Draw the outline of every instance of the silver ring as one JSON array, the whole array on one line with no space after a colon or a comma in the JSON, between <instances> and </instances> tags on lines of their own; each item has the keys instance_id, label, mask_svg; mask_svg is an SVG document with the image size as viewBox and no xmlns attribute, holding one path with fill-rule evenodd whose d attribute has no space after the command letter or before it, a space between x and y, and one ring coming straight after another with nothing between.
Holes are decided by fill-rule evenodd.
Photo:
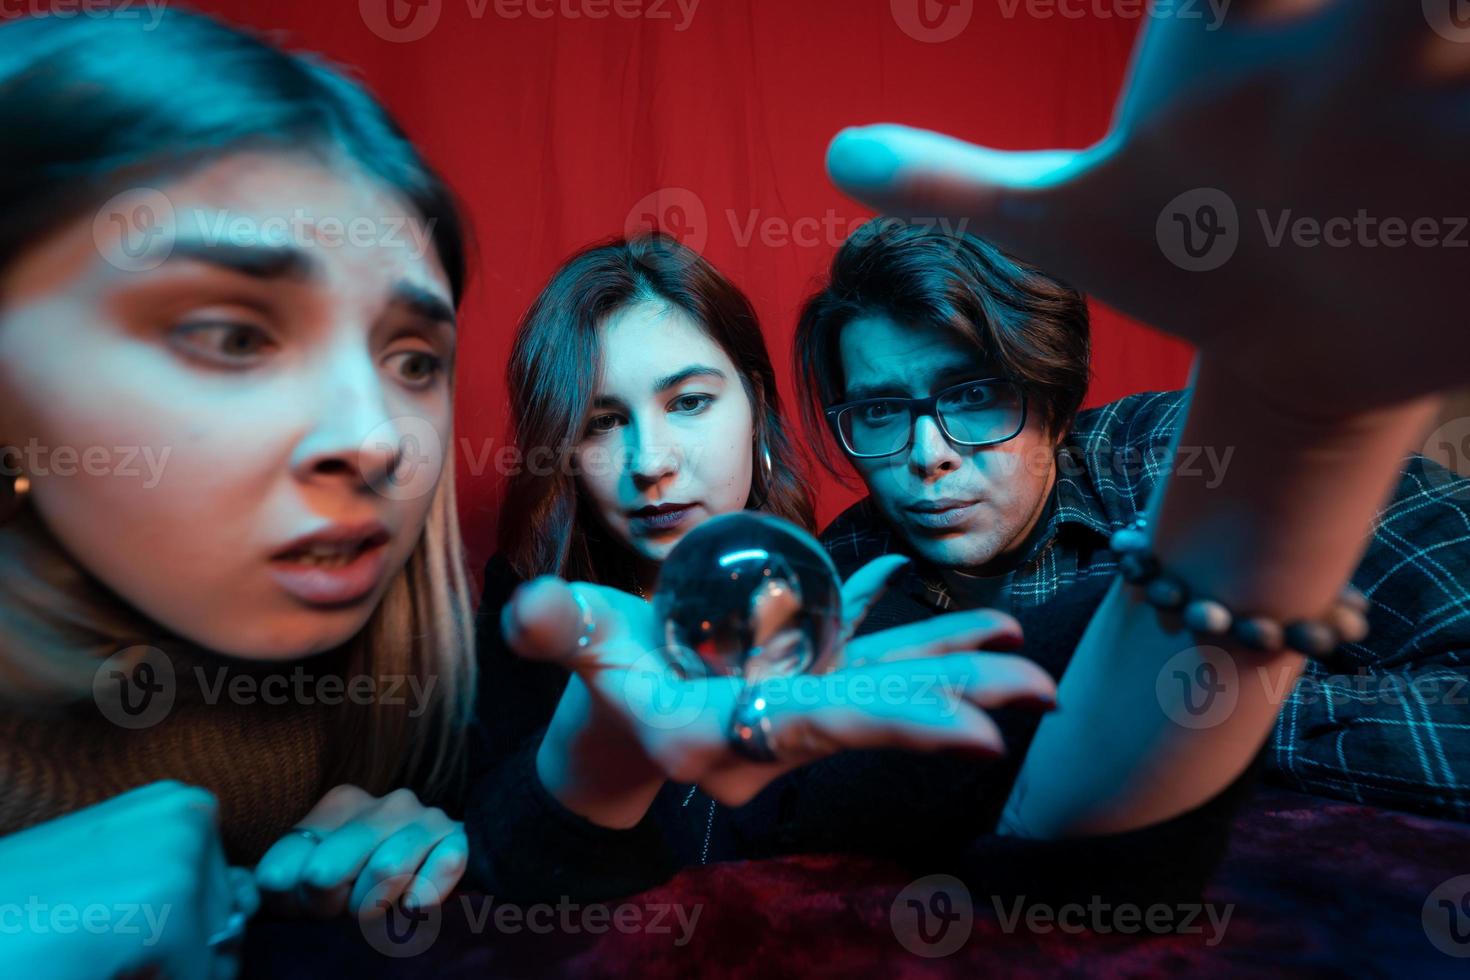
<instances>
[{"instance_id":1,"label":"silver ring","mask_svg":"<svg viewBox=\"0 0 1470 980\"><path fill-rule=\"evenodd\" d=\"M238 943L243 937L246 931L247 917L243 911L235 910L231 914L225 926L209 937L206 943L207 947L213 949L232 946Z\"/></svg>"},{"instance_id":2,"label":"silver ring","mask_svg":"<svg viewBox=\"0 0 1470 980\"><path fill-rule=\"evenodd\" d=\"M579 608L583 624L583 632L577 641L577 646L582 649L588 646L597 628L589 605L583 597L573 588L572 595Z\"/></svg>"},{"instance_id":3,"label":"silver ring","mask_svg":"<svg viewBox=\"0 0 1470 980\"><path fill-rule=\"evenodd\" d=\"M319 832L309 828L299 826L290 828L287 834L303 836L315 844L320 844L323 838Z\"/></svg>"},{"instance_id":4,"label":"silver ring","mask_svg":"<svg viewBox=\"0 0 1470 980\"><path fill-rule=\"evenodd\" d=\"M742 688L733 710L726 736L728 744L734 753L750 761L766 763L777 761L777 756L770 744L772 725L766 713L770 703L760 692L758 684L750 684Z\"/></svg>"}]
</instances>

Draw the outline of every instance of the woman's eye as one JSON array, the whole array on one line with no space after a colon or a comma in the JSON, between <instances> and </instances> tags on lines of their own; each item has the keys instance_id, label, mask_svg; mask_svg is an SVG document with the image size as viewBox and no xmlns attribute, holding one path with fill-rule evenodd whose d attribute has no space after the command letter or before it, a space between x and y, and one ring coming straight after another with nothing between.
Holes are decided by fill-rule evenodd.
<instances>
[{"instance_id":1,"label":"woman's eye","mask_svg":"<svg viewBox=\"0 0 1470 980\"><path fill-rule=\"evenodd\" d=\"M186 324L176 329L173 337L192 352L219 363L234 365L253 362L263 353L276 346L274 339L263 328L247 323L210 322Z\"/></svg>"},{"instance_id":2,"label":"woman's eye","mask_svg":"<svg viewBox=\"0 0 1470 980\"><path fill-rule=\"evenodd\" d=\"M713 401L713 396L706 394L688 394L675 399L671 406L672 410L687 414L694 414L704 409Z\"/></svg>"},{"instance_id":3,"label":"woman's eye","mask_svg":"<svg viewBox=\"0 0 1470 980\"><path fill-rule=\"evenodd\" d=\"M593 417L588 423L587 428L588 434L602 434L613 430L621 421L620 417L614 414L604 414Z\"/></svg>"},{"instance_id":4,"label":"woman's eye","mask_svg":"<svg viewBox=\"0 0 1470 980\"><path fill-rule=\"evenodd\" d=\"M410 350L396 353L389 358L396 362L401 377L411 385L417 387L427 387L433 384L444 372L444 362L442 358L427 351Z\"/></svg>"}]
</instances>

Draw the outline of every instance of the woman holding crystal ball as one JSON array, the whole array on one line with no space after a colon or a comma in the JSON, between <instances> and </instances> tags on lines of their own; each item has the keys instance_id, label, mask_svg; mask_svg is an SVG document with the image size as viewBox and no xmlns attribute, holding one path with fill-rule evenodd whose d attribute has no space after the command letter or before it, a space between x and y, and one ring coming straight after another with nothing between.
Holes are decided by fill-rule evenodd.
<instances>
[{"instance_id":1,"label":"woman holding crystal ball","mask_svg":"<svg viewBox=\"0 0 1470 980\"><path fill-rule=\"evenodd\" d=\"M1333 622L1337 600L1402 464L1436 412L1436 391L1465 381L1462 256L1444 248L1378 249L1363 241L1332 249L1280 248L1244 232L1227 264L1206 273L1172 262L1157 231L1165 202L1199 187L1229 198L1240 212L1421 215L1455 213L1470 147L1462 121L1470 90L1470 60L1456 34L1414 5L1328 0L1251 0L1219 31L1182 19L1149 22L1109 133L1095 145L1077 150L1008 152L889 124L844 131L829 147L828 172L842 189L885 214L964 219L980 235L1200 349L1181 443L1238 449L1228 480L1209 491L1170 480L1150 503L1147 522L1112 542L1129 559L1077 646L1059 691L1061 707L1041 721L998 819L976 823L974 837L937 858L988 893L1095 895L1194 865L1183 891L1198 897L1235 798L1281 710L1268 692L1290 688L1317 642L1270 642L1275 634L1318 635ZM528 657L570 664L633 734L628 742L724 802L762 802L773 777L831 741L819 718L767 713L778 762L750 762L730 752L715 717L732 709L734 694L698 679L671 685L670 699L693 692L721 710L692 712L672 739L608 678L637 670L638 652L657 646L658 630L636 598L581 585L544 580L518 594L505 618L511 643ZM1240 685L1231 712L1203 728L1178 723L1185 694L1156 687L1161 666L1200 678L1223 665L1263 683ZM1158 607L1142 585L1161 570L1240 617L1252 629L1206 639ZM812 792L776 798L772 823L787 826L858 783L810 780ZM644 847L645 863L685 850L672 834L652 840L581 828L606 849ZM931 827L908 811L868 843L927 836ZM572 840L552 886L591 874ZM541 884L508 861L501 879ZM757 842L778 847L804 843L778 833Z\"/></svg>"},{"instance_id":2,"label":"woman holding crystal ball","mask_svg":"<svg viewBox=\"0 0 1470 980\"><path fill-rule=\"evenodd\" d=\"M509 481L500 522L501 553L490 561L480 613L481 718L490 765L470 795L471 830L481 886L500 894L615 894L664 877L680 864L729 852L713 847L743 820L680 779L696 752L725 752L722 733L740 686L739 676L712 677L698 700L667 698L679 673L664 651L628 645L629 661L588 682L562 665L517 658L501 636L503 613L520 583L546 574L598 584L607 596L652 597L662 563L686 536L748 512L785 520L784 526L752 522L734 537L769 535L769 552L731 544L724 571L750 573L753 588L736 596L737 617L746 619L709 643L738 655L742 639L785 666L809 663L818 648L832 653L815 666L836 678L901 684L921 670L951 683L960 703L927 707L811 702L812 760L846 747L958 748L994 754L1000 737L981 709L1016 700L1048 705L1053 681L1033 663L1008 655L974 653L988 646L1013 649L1018 629L1013 619L991 612L958 615L853 641L811 644L795 623L815 621L819 596L836 597L822 609L850 629L902 559L886 558L858 572L841 590L817 588L827 556L811 536L811 506L779 408L774 372L749 301L706 260L671 238L655 234L586 249L560 268L522 321L507 372L518 445L525 464ZM629 709L666 734L665 754L640 746L620 715ZM572 626L585 622L589 607L562 620ZM606 870L593 881L579 876L594 864Z\"/></svg>"}]
</instances>

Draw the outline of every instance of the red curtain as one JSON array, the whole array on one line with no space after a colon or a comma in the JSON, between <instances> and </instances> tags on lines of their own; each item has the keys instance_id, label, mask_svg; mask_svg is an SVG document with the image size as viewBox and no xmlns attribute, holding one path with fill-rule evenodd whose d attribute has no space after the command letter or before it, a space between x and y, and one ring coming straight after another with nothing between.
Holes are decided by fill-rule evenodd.
<instances>
[{"instance_id":1,"label":"red curtain","mask_svg":"<svg viewBox=\"0 0 1470 980\"><path fill-rule=\"evenodd\" d=\"M619 233L649 214L696 246L750 295L760 315L791 406L790 344L796 312L847 232L868 214L834 191L822 171L825 144L843 125L898 120L1009 148L1083 145L1104 133L1139 24L1137 20L1082 14L1091 5L1007 0L316 0L203 0L200 8L273 32L289 46L314 50L356 67L448 177L470 209L478 246L461 341L457 404L461 501L467 539L476 567L492 548L501 477L493 460L507 433L503 370L516 320L560 261L581 245ZM1132 392L1183 385L1191 352L1186 346L1095 307L1095 375L1089 405ZM819 474L819 518L825 523L855 497L835 481Z\"/></svg>"}]
</instances>

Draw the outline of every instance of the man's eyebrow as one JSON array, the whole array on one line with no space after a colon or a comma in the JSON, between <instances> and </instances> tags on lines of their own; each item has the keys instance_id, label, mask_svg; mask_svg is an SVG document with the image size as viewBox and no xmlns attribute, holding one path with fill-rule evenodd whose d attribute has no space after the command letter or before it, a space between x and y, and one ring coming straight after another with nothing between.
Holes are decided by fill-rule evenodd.
<instances>
[{"instance_id":1,"label":"man's eyebrow","mask_svg":"<svg viewBox=\"0 0 1470 980\"><path fill-rule=\"evenodd\" d=\"M655 382L653 390L657 392L662 392L681 384L695 377L706 376L716 377L723 380L727 377L725 372L715 367L696 364L660 378Z\"/></svg>"},{"instance_id":2,"label":"man's eyebrow","mask_svg":"<svg viewBox=\"0 0 1470 980\"><path fill-rule=\"evenodd\" d=\"M934 390L971 380L978 380L995 376L993 365L978 362L954 363L932 374ZM906 385L902 382L892 379L884 379L851 386L846 389L845 401L856 401L887 397L906 398L911 396Z\"/></svg>"},{"instance_id":3,"label":"man's eyebrow","mask_svg":"<svg viewBox=\"0 0 1470 980\"><path fill-rule=\"evenodd\" d=\"M196 239L185 239L174 242L169 251L168 259L186 259L215 266L257 279L309 278L317 269L316 261L299 248L291 245L249 244L234 242L213 242Z\"/></svg>"},{"instance_id":4,"label":"man's eyebrow","mask_svg":"<svg viewBox=\"0 0 1470 980\"><path fill-rule=\"evenodd\" d=\"M456 317L454 307L437 293L427 288L406 282L401 282L393 289L392 302L406 307L416 314L426 319L445 323L453 329L456 325Z\"/></svg>"}]
</instances>

